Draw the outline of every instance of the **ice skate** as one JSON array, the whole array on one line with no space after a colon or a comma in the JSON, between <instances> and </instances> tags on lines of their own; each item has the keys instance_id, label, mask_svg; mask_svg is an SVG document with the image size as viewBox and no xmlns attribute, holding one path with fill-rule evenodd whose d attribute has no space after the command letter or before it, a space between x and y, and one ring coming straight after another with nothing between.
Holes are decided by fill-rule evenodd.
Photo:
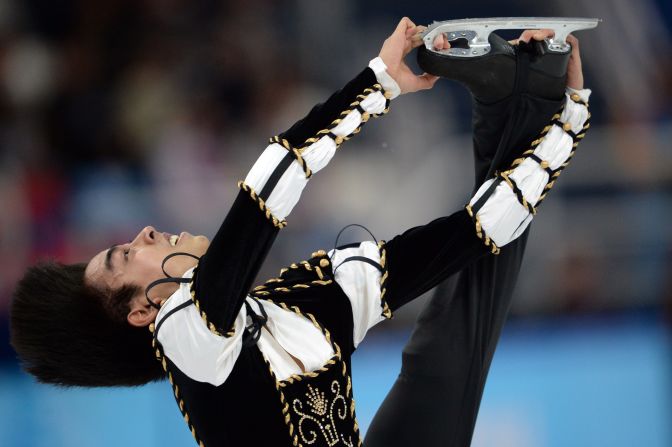
<instances>
[{"instance_id":1,"label":"ice skate","mask_svg":"<svg viewBox=\"0 0 672 447\"><path fill-rule=\"evenodd\" d=\"M484 103L493 103L512 94L516 85L517 67L523 53L529 65L523 84L518 87L518 91L552 99L561 96L564 91L567 65L572 48L565 38L572 32L596 27L600 20L583 18L545 18L527 17L523 18L499 18L465 19L436 22L428 27L422 36L424 44L418 50L418 63L423 70L429 73L458 81L467 87L475 98ZM555 34L552 38L513 45L497 35L492 31L510 29L543 29L552 29ZM434 41L442 33L451 45L448 49L434 50Z\"/></svg>"}]
</instances>

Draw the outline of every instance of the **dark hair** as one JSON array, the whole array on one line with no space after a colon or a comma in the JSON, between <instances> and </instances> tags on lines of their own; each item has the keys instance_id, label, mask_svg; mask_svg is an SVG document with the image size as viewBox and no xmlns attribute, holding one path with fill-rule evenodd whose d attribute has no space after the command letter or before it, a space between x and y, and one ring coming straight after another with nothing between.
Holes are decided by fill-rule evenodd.
<instances>
[{"instance_id":1,"label":"dark hair","mask_svg":"<svg viewBox=\"0 0 672 447\"><path fill-rule=\"evenodd\" d=\"M66 265L56 262L46 261L29 268L15 290L10 312L11 343L22 361L22 367L41 382L67 386L135 386L164 378L164 372L155 357L149 329L133 327L126 321L130 300L139 289L132 286L125 286L115 291L101 291L85 284L84 279L85 264Z\"/></svg>"}]
</instances>

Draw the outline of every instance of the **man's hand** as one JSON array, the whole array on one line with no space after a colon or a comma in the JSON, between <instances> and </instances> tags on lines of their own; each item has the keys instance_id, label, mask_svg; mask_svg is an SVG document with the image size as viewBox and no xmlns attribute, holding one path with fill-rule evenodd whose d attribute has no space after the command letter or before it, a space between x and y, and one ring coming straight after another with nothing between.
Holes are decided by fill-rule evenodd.
<instances>
[{"instance_id":1,"label":"man's hand","mask_svg":"<svg viewBox=\"0 0 672 447\"><path fill-rule=\"evenodd\" d=\"M408 17L402 18L394 32L385 40L381 49L379 55L387 67L387 72L398 84L403 94L432 88L439 77L425 73L421 75L417 75L411 71L404 60L405 56L413 49L423 44L420 34L424 29L424 27L416 26Z\"/></svg>"},{"instance_id":2,"label":"man's hand","mask_svg":"<svg viewBox=\"0 0 672 447\"><path fill-rule=\"evenodd\" d=\"M568 65L567 78L567 87L577 90L580 90L584 88L584 81L583 77L579 46L579 40L571 34L567 36L567 42L571 45L572 49ZM518 40L510 43L516 44L519 41L529 42L531 38L538 41L554 36L554 31L549 29L542 29L540 30L527 30L523 32Z\"/></svg>"}]
</instances>

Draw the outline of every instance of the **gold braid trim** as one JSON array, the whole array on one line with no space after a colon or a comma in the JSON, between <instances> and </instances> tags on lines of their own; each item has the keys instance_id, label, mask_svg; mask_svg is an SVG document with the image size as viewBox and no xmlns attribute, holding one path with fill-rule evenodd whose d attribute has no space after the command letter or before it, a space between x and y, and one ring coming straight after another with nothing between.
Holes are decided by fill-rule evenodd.
<instances>
[{"instance_id":1,"label":"gold braid trim","mask_svg":"<svg viewBox=\"0 0 672 447\"><path fill-rule=\"evenodd\" d=\"M551 118L552 124L545 126L537 137L531 143L529 148L523 152L521 156L513 161L509 169L496 174L503 179L514 192L522 206L525 207L530 214L535 215L538 208L554 185L557 179L568 165L573 157L580 142L585 136L586 132L590 127L590 122L591 114L588 112L588 117L584 125L579 133L575 135L570 132L571 128L567 123L561 123L559 120L564 109L564 104L562 109ZM557 125L566 133L572 137L573 142L571 151L566 161L550 175L543 192L534 206L529 203L515 184L509 177L517 166L521 164L533 154L537 146L543 142L553 125ZM485 233L482 228L478 215L474 213L471 205L467 205L466 209L473 221L475 225L477 235L491 251L494 254L499 254L500 250L492 240ZM586 107L589 105L581 99L578 94L569 95L571 100ZM540 165L542 169L546 169L549 163L543 160Z\"/></svg>"},{"instance_id":2,"label":"gold braid trim","mask_svg":"<svg viewBox=\"0 0 672 447\"><path fill-rule=\"evenodd\" d=\"M195 294L194 287L194 279L196 274L196 270L189 284L190 294L191 300L192 300L204 323L211 333L218 336L222 336L228 338L235 334L235 326L233 325L226 333L222 334L215 325L214 323L208 320L207 315L205 311L201 309L201 305L198 299Z\"/></svg>"},{"instance_id":3,"label":"gold braid trim","mask_svg":"<svg viewBox=\"0 0 672 447\"><path fill-rule=\"evenodd\" d=\"M171 385L176 402L189 430L194 438L199 447L204 447L203 441L198 436L189 416L186 405L180 395L179 388L175 383L172 374L168 369L167 363L161 344L156 339L156 335L154 335L152 339L152 345L155 350L155 355L157 359L161 364L164 371L167 375L169 382ZM153 324L150 328L150 331L155 334Z\"/></svg>"},{"instance_id":4,"label":"gold braid trim","mask_svg":"<svg viewBox=\"0 0 672 447\"><path fill-rule=\"evenodd\" d=\"M520 164L531 155L533 154L536 148L544 139L552 128L554 124L549 124L543 128L539 135L531 142L530 146L520 157L516 159L511 163L511 167L507 170L502 172L508 175L512 173L514 168ZM551 121L559 120L564 107L557 113L552 116Z\"/></svg>"},{"instance_id":5,"label":"gold braid trim","mask_svg":"<svg viewBox=\"0 0 672 447\"><path fill-rule=\"evenodd\" d=\"M363 125L369 120L371 116L378 117L386 114L389 110L389 106L391 94L385 91L380 84L375 84L371 87L364 89L362 93L356 96L356 100L350 104L350 108L343 111L339 114L339 117L332 121L328 127L317 132L313 137L307 138L301 146L297 149L301 154L311 145L319 140L325 134L330 135L338 148L343 142L348 140L354 135L360 132ZM358 108L363 100L371 94L381 92L386 99L386 105L384 110L380 113L360 112L361 116L361 121L359 126L349 134L345 136L336 136L331 132L345 117Z\"/></svg>"},{"instance_id":6,"label":"gold braid trim","mask_svg":"<svg viewBox=\"0 0 672 447\"><path fill-rule=\"evenodd\" d=\"M386 260L386 256L385 241L379 241L378 244L378 248L380 255L380 265L383 270L382 275L380 279L380 290L381 294L380 296L382 311L381 315L390 320L393 316L392 312L389 307L387 302L385 299L387 279L388 279L388 272Z\"/></svg>"},{"instance_id":7,"label":"gold braid trim","mask_svg":"<svg viewBox=\"0 0 672 447\"><path fill-rule=\"evenodd\" d=\"M322 250L316 252L312 252L311 258L324 258L319 261L319 266L312 266L306 259L297 263L292 263L289 267L281 269L279 273L279 277L269 279L264 284L254 287L250 294L256 297L270 295L274 292L279 292L288 293L298 289L306 289L315 286L323 286L332 284L333 280L326 278L322 269L330 266L330 262L326 255L326 251ZM281 285L275 286L276 285L285 282L285 278L281 278L285 273L291 270L302 269L316 273L318 278L307 283L299 283L286 287Z\"/></svg>"},{"instance_id":8,"label":"gold braid trim","mask_svg":"<svg viewBox=\"0 0 672 447\"><path fill-rule=\"evenodd\" d=\"M341 112L338 118L332 121L328 127L317 132L316 136L306 139L302 146L298 148L293 147L287 140L278 136L272 137L269 142L279 144L292 154L295 159L301 166L307 179L312 176L312 172L309 167L302 154L309 146L318 141L325 134L329 135L335 142L337 149L345 141L349 140L352 136L360 132L362 127L369 119L372 114L364 111L359 104L371 94L381 92L386 99L386 106L382 113L373 114L374 117L382 116L389 111L389 105L391 94L384 91L383 87L379 84L375 84L373 87L364 89L362 94L357 95L356 100L350 104L350 108ZM274 225L279 228L283 228L287 224L285 220L280 220L274 216L263 200L258 195L250 186L241 181L237 183L239 187L249 193L252 199L257 202L261 210ZM359 126L346 136L334 135L332 131L344 118L359 108L361 117Z\"/></svg>"},{"instance_id":9,"label":"gold braid trim","mask_svg":"<svg viewBox=\"0 0 672 447\"><path fill-rule=\"evenodd\" d=\"M235 326L232 326L227 332L223 334L217 330L215 324L208 320L207 315L205 311L201 309L200 302L196 297L193 288L190 292L190 295L193 302L203 321L211 333L218 336L222 336L228 338L235 334ZM193 286L193 281L191 285Z\"/></svg>"},{"instance_id":10,"label":"gold braid trim","mask_svg":"<svg viewBox=\"0 0 672 447\"><path fill-rule=\"evenodd\" d=\"M480 239L484 242L485 246L489 248L492 254L496 255L500 254L500 249L485 233L482 229L479 217L473 211L471 205L467 205L466 209L468 213L475 225L476 233L479 239Z\"/></svg>"},{"instance_id":11,"label":"gold braid trim","mask_svg":"<svg viewBox=\"0 0 672 447\"><path fill-rule=\"evenodd\" d=\"M286 220L280 220L272 214L271 210L267 207L263 199L260 197L258 195L254 189L242 181L238 181L238 187L243 190L249 193L250 197L258 204L261 211L265 214L266 218L272 222L274 226L280 229L284 228L287 224Z\"/></svg>"},{"instance_id":12,"label":"gold braid trim","mask_svg":"<svg viewBox=\"0 0 672 447\"><path fill-rule=\"evenodd\" d=\"M281 139L277 136L270 138L270 143L275 143L279 144L284 147L287 151L291 152L296 160L301 166L304 172L306 179L308 179L312 176L312 172L309 167L307 163L303 158L300 151L297 149L292 147L289 142L285 139Z\"/></svg>"},{"instance_id":13,"label":"gold braid trim","mask_svg":"<svg viewBox=\"0 0 672 447\"><path fill-rule=\"evenodd\" d=\"M208 320L207 315L205 311L201 309L201 305L198 299L195 294L194 286L194 282L197 272L197 267L193 272L191 281L189 283L190 297L202 320L211 333L218 336L223 336L227 338L232 337L235 333L235 327L234 325L223 335L217 328L214 323Z\"/></svg>"},{"instance_id":14,"label":"gold braid trim","mask_svg":"<svg viewBox=\"0 0 672 447\"><path fill-rule=\"evenodd\" d=\"M582 100L579 94L573 93L575 94L570 95L570 99L574 102L586 106L584 107L588 108L588 103Z\"/></svg>"},{"instance_id":15,"label":"gold braid trim","mask_svg":"<svg viewBox=\"0 0 672 447\"><path fill-rule=\"evenodd\" d=\"M290 293L294 290L299 289L305 289L309 288L313 286L323 286L328 285L333 283L333 280L329 279L325 280L314 280L307 283L301 283L295 284L289 287L279 287L269 288L268 283L276 282L276 278L270 279L266 284L256 287L249 293L256 297L266 296L270 295L274 292Z\"/></svg>"},{"instance_id":16,"label":"gold braid trim","mask_svg":"<svg viewBox=\"0 0 672 447\"><path fill-rule=\"evenodd\" d=\"M315 327L320 330L334 351L334 355L319 369L299 374L294 374L286 379L279 381L271 367L270 362L265 355L263 356L269 371L274 380L276 389L280 398L285 423L288 428L290 438L294 447L301 447L289 414L289 407L283 391L283 388L292 383L300 381L307 377L315 377L331 368L340 360L342 364L342 374L347 380L346 396L351 399L350 415L354 422L354 431L357 435L358 441L358 447L362 446L361 436L359 434L359 426L355 415L354 400L352 397L352 389L351 380L347 372L347 365L342 359L342 353L340 347L331 337L329 330L325 327L310 313L303 313L298 306L289 306L283 302L274 302L270 300L261 298L264 300L280 306L284 309L310 320Z\"/></svg>"},{"instance_id":17,"label":"gold braid trim","mask_svg":"<svg viewBox=\"0 0 672 447\"><path fill-rule=\"evenodd\" d=\"M522 192L514 181L510 179L506 172L501 172L496 174L504 180L512 190L518 199L519 203L532 215L536 215L536 208L529 203Z\"/></svg>"},{"instance_id":18,"label":"gold braid trim","mask_svg":"<svg viewBox=\"0 0 672 447\"><path fill-rule=\"evenodd\" d=\"M572 149L566 161L550 176L542 194L539 198L536 204L535 209L539 207L549 192L555 184L557 179L569 164L575 153L579 144L584 137L587 131L590 127L590 121L591 115L589 112L588 117L581 130L575 136L568 134L573 137ZM579 99L578 101L571 98L576 102L582 104L587 107L587 104ZM573 94L571 97L579 95ZM566 133L567 129L565 129Z\"/></svg>"}]
</instances>

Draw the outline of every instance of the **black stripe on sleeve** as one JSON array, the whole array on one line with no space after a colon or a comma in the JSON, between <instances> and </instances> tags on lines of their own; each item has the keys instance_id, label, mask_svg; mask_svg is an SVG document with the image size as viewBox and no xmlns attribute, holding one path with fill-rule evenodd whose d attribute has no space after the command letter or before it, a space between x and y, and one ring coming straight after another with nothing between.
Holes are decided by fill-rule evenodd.
<instances>
[{"instance_id":1,"label":"black stripe on sleeve","mask_svg":"<svg viewBox=\"0 0 672 447\"><path fill-rule=\"evenodd\" d=\"M265 201L266 201L282 176L294 160L293 154L288 150L287 153L276 167L264 186L262 190L259 194L259 197Z\"/></svg>"}]
</instances>

